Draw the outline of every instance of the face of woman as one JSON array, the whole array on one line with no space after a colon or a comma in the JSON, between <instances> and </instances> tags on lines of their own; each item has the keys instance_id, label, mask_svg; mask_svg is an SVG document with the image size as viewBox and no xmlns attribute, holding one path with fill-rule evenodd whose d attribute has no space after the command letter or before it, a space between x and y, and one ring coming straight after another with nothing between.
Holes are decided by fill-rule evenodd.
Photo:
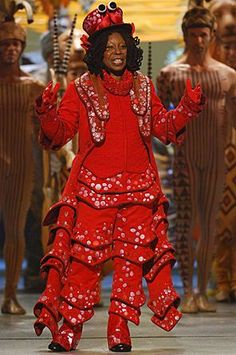
<instances>
[{"instance_id":1,"label":"face of woman","mask_svg":"<svg viewBox=\"0 0 236 355\"><path fill-rule=\"evenodd\" d=\"M120 72L124 70L126 66L127 51L127 47L125 41L119 32L115 32L110 35L109 35L106 48L104 54L103 58L103 62L108 69L110 69L113 74Z\"/></svg>"}]
</instances>

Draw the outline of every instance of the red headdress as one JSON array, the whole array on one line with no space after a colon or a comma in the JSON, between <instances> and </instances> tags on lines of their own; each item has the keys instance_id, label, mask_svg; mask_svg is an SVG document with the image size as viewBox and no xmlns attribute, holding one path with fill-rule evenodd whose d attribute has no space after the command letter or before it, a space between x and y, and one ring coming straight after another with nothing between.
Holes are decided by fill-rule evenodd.
<instances>
[{"instance_id":1,"label":"red headdress","mask_svg":"<svg viewBox=\"0 0 236 355\"><path fill-rule=\"evenodd\" d=\"M83 35L81 38L81 45L86 51L90 47L91 41L95 39L97 35L104 31L108 29L124 28L128 33L133 34L135 30L134 23L123 23L123 13L122 9L117 6L115 2L111 1L108 5L101 4L94 10L87 15L83 22L83 30L89 35Z\"/></svg>"}]
</instances>

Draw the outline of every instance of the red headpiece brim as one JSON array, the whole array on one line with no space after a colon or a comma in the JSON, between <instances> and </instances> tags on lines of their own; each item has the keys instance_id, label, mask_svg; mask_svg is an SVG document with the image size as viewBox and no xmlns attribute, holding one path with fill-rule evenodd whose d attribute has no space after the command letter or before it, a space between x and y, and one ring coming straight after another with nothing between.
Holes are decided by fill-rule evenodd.
<instances>
[{"instance_id":1,"label":"red headpiece brim","mask_svg":"<svg viewBox=\"0 0 236 355\"><path fill-rule=\"evenodd\" d=\"M88 36L84 35L81 39L81 45L86 51L93 41L102 33L106 31L111 31L113 32L120 29L127 31L132 36L135 30L135 27L133 23L123 23L123 12L121 8L117 7L115 2L111 2L106 6L102 4L98 6L98 8L89 13L84 20L83 24L83 28L88 35Z\"/></svg>"}]
</instances>

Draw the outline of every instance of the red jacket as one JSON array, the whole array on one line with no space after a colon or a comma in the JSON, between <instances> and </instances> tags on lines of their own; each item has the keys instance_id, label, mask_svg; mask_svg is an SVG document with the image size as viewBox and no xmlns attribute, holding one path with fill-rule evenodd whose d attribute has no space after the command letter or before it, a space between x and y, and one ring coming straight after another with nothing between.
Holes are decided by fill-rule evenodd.
<instances>
[{"instance_id":1,"label":"red jacket","mask_svg":"<svg viewBox=\"0 0 236 355\"><path fill-rule=\"evenodd\" d=\"M180 313L175 309L180 299L167 279L164 283L160 271L168 264L174 264L173 247L167 240L166 199L161 190L157 169L151 147L151 136L154 135L165 143L171 142L178 143L183 139L181 135L188 120L200 111L199 105L194 104L188 97L184 97L175 111L167 112L156 95L154 88L148 78L140 74L134 76L130 73L124 75L129 79L117 83L108 78L108 82L92 77L87 73L69 85L57 112L56 105L46 108L44 103L39 107L41 122L41 142L47 148L58 149L79 132L79 151L73 163L71 173L61 200L51 208L45 220L45 224L55 223L50 232L50 243L54 240L57 230L61 231L66 230L69 237L67 246L63 233L59 233L51 250L41 261L41 272L45 274L52 265L61 274L60 278L66 278L71 256L93 267L112 257L124 258L134 264L144 264L143 270L146 280L150 282L157 278L157 284L161 288L158 305L149 301L149 306L156 315L152 318L154 323L169 331L181 317ZM107 200L118 201L118 206L122 205L126 198L128 203L149 205L153 217L152 224L147 229L144 242L115 239L112 248L110 242L104 244L104 238L96 239L96 233L89 234L90 242L99 240L99 246L86 248L77 238L80 233L78 224L75 228L75 220L77 220L77 209L80 199L86 200L89 195L93 196L87 203L93 205L92 200L97 200L94 208L106 208L108 204ZM34 308L37 318L41 313L42 307L45 306L57 315L54 304L55 296L49 286ZM130 306L128 314L134 323L138 324L138 310ZM111 311L116 313L119 306L115 306L113 301ZM109 193L105 190L101 193L103 186L110 188ZM83 194L79 194L87 188L91 190ZM69 295L66 290L62 298ZM68 316L69 311L61 314ZM129 229L128 223L123 227ZM123 291L126 296L128 289ZM70 239L74 240L71 246Z\"/></svg>"},{"instance_id":2,"label":"red jacket","mask_svg":"<svg viewBox=\"0 0 236 355\"><path fill-rule=\"evenodd\" d=\"M75 192L78 184L78 175L82 164L92 171L97 177L105 177L114 175L121 172L140 173L144 171L150 161L150 163L156 171L156 165L152 151L151 144L151 135L155 136L163 142L167 144L170 142L177 143L182 143L186 123L200 112L200 106L194 103L185 95L175 110L167 112L157 96L153 84L149 80L141 74L138 75L145 79L150 90L150 110L151 116L150 120L151 130L151 134L146 136L141 134L138 119L131 107L130 93L118 95L104 89L108 100L110 116L105 126L106 135L103 142L94 142L91 132L92 127L88 119L88 107L79 93L78 88L82 79L88 85L92 86L92 80L86 82L90 78L88 72L79 79L69 85L57 111L55 106L40 113L41 125L41 142L46 149L59 149L67 142L79 131L79 150L73 163L71 173L64 192L65 195ZM103 83L101 79L98 80Z\"/></svg>"}]
</instances>

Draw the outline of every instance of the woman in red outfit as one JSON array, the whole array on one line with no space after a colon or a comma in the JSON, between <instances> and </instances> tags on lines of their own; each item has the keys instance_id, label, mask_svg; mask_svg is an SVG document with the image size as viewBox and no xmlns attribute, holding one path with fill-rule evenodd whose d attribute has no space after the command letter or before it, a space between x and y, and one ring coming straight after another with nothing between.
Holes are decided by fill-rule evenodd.
<instances>
[{"instance_id":1,"label":"woman in red outfit","mask_svg":"<svg viewBox=\"0 0 236 355\"><path fill-rule=\"evenodd\" d=\"M56 105L57 85L53 88L51 83L37 102L37 110L41 123L41 142L46 149L59 149L79 131L79 151L74 160L70 175L61 200L51 208L45 219L44 224L52 224L49 241L53 243L53 248L42 260L41 270L43 276L47 277L47 286L34 308L37 319L35 326L36 335L40 335L45 326L49 328L52 334L52 341L48 347L54 352L75 350L81 336L83 324L93 316L93 306L98 302L99 292L99 281L102 265L109 257L113 259L114 271L107 332L108 346L111 351L122 352L131 350L131 341L128 326L128 321L139 324L140 308L145 302L145 295L142 286L142 277L146 279L149 292L148 306L154 313L151 321L169 332L182 316L178 309L179 297L174 289L171 278L171 268L174 262L173 249L167 239L167 225L166 212L168 203L161 190L157 169L151 147L151 136L155 136L165 143L173 142L178 144L182 141L186 123L198 115L201 109L201 90L199 86L192 90L190 82L188 82L185 94L175 111L167 112L156 95L153 85L149 79L138 71L142 60L142 50L138 47L139 43L138 39L133 37L134 26L123 22L121 9L112 1L108 6L101 5L85 17L83 27L89 36L83 36L83 44L87 51L85 58L89 71L69 85L58 109ZM58 323L62 317L64 321L58 330Z\"/></svg>"}]
</instances>

